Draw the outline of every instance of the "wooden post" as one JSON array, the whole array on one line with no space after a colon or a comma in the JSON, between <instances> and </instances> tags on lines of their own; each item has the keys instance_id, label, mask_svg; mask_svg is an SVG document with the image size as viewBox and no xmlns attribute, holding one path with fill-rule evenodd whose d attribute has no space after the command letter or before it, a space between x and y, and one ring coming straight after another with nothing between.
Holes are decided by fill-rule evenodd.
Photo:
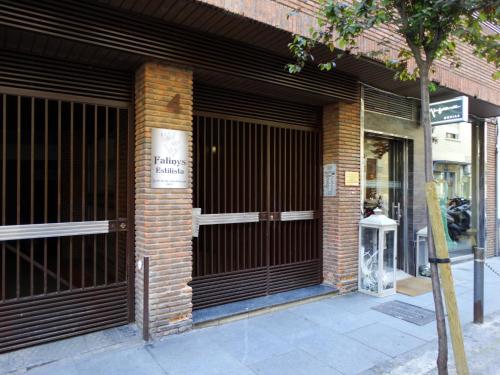
<instances>
[{"instance_id":1,"label":"wooden post","mask_svg":"<svg viewBox=\"0 0 500 375\"><path fill-rule=\"evenodd\" d=\"M448 315L448 319L457 372L460 375L468 375L469 371L465 352L463 338L452 275L451 269L451 265L448 261L447 263L438 263L440 276ZM441 211L437 194L435 182L426 182L426 188L427 206L428 208L437 259L449 259L449 254L443 224Z\"/></svg>"}]
</instances>

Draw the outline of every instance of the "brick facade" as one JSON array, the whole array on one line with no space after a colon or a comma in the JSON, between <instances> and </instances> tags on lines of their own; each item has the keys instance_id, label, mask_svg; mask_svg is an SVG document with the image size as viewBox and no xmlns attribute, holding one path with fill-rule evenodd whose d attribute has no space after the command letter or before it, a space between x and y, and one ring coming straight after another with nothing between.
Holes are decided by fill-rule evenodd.
<instances>
[{"instance_id":1,"label":"brick facade","mask_svg":"<svg viewBox=\"0 0 500 375\"><path fill-rule=\"evenodd\" d=\"M230 0L198 0L222 8L230 12L241 15L289 32L308 36L311 27L317 27L316 15L319 8L319 0L264 0L252 1ZM492 75L495 71L494 65L490 64L474 55L471 47L458 42L457 47L457 53L462 62L461 67L457 69L450 67L450 61L446 60L436 62L433 77L441 85L500 106L500 84L492 79ZM362 35L358 42L358 48L361 53L367 53L380 50L380 42L384 40L390 40L392 44L388 48L390 58L396 58L399 46L405 41L385 24Z\"/></svg>"},{"instance_id":2,"label":"brick facade","mask_svg":"<svg viewBox=\"0 0 500 375\"><path fill-rule=\"evenodd\" d=\"M360 172L360 103L336 103L325 106L323 112L323 164L335 163L337 167L337 191L335 197L323 197L323 275L325 283L334 284L343 292L357 289L358 261L358 226L360 218L360 186L345 186L345 171Z\"/></svg>"},{"instance_id":3,"label":"brick facade","mask_svg":"<svg viewBox=\"0 0 500 375\"><path fill-rule=\"evenodd\" d=\"M155 63L146 63L137 70L135 78L135 216L136 243L135 250L136 261L142 260L144 256L150 256L149 321L150 333L153 337L182 331L191 328L191 288L187 285L191 278L192 268L191 242L192 238L192 168L189 174L189 189L151 189L150 174L151 128L155 127L182 130L189 132L189 160L192 156L192 72ZM136 320L138 325L142 327L143 317L143 273L137 269L135 278L136 300Z\"/></svg>"},{"instance_id":4,"label":"brick facade","mask_svg":"<svg viewBox=\"0 0 500 375\"><path fill-rule=\"evenodd\" d=\"M496 222L497 218L496 195L496 181L497 155L496 151L497 135L497 128L495 123L485 121L486 131L486 149L485 153L486 159L485 171L486 177L486 202L485 206L486 214L486 250L487 256L494 256L496 251Z\"/></svg>"}]
</instances>

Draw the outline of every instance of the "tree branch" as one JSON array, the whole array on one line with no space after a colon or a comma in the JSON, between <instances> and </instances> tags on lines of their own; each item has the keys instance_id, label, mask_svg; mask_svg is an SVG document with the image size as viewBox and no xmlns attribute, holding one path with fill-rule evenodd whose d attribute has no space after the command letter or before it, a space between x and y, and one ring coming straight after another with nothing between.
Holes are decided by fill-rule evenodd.
<instances>
[{"instance_id":1,"label":"tree branch","mask_svg":"<svg viewBox=\"0 0 500 375\"><path fill-rule=\"evenodd\" d=\"M403 33L408 45L412 52L416 61L417 65L421 71L425 65L426 61L422 57L420 48L409 38L408 33ZM399 13L401 20L404 29L409 30L408 18L406 10L406 5L404 1L396 1L395 6Z\"/></svg>"}]
</instances>

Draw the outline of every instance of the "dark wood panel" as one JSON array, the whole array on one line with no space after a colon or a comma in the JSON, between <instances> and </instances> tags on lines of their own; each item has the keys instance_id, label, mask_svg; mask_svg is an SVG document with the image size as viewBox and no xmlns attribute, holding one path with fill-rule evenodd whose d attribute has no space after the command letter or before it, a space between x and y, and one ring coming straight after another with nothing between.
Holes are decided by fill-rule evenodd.
<instances>
[{"instance_id":1,"label":"dark wood panel","mask_svg":"<svg viewBox=\"0 0 500 375\"><path fill-rule=\"evenodd\" d=\"M219 114L229 114L233 117L252 119L251 122L268 121L292 125L297 125L309 127L320 127L322 120L322 107L316 107L259 95L243 93L228 89L219 88L212 86L201 84L195 81L194 88L194 99L193 110L196 112L214 112L215 109Z\"/></svg>"},{"instance_id":2,"label":"dark wood panel","mask_svg":"<svg viewBox=\"0 0 500 375\"><path fill-rule=\"evenodd\" d=\"M30 345L38 344L53 340L124 324L128 323L127 310L127 287L125 282L112 287L100 288L94 290L80 291L41 298L34 300L23 300L1 305L0 316L0 322L7 315L8 321L0 326L0 353L17 349ZM25 316L24 312L35 307L37 313Z\"/></svg>"},{"instance_id":3,"label":"dark wood panel","mask_svg":"<svg viewBox=\"0 0 500 375\"><path fill-rule=\"evenodd\" d=\"M49 58L39 57L32 55L3 51L0 55L0 86L19 88L28 90L45 91L53 93L76 95L127 102L131 102L133 78L131 73L108 69L104 69Z\"/></svg>"},{"instance_id":4,"label":"dark wood panel","mask_svg":"<svg viewBox=\"0 0 500 375\"><path fill-rule=\"evenodd\" d=\"M268 274L267 267L261 267L256 269L248 269L236 272L221 274L217 274L206 277L195 278L191 283L193 290L193 308L198 309L246 299L266 295Z\"/></svg>"},{"instance_id":5,"label":"dark wood panel","mask_svg":"<svg viewBox=\"0 0 500 375\"><path fill-rule=\"evenodd\" d=\"M195 309L321 283L321 252L319 208L320 150L320 131L311 120L307 127L275 122L264 123L260 120L240 119L236 116L198 114L194 116L194 206L200 208L203 214L213 214L259 212L260 222L251 223L201 225L198 237L193 240L193 305ZM312 218L305 220L281 221L280 213L289 211L311 211L316 213ZM223 111L239 101L228 99L227 107L209 106L214 101L207 101L206 110ZM298 115L301 120L314 119L314 108L309 108ZM301 107L294 110L300 112Z\"/></svg>"},{"instance_id":6,"label":"dark wood panel","mask_svg":"<svg viewBox=\"0 0 500 375\"><path fill-rule=\"evenodd\" d=\"M129 148L129 109L104 105L74 102L61 95L58 99L44 97L7 94L0 91L0 168L0 184L1 188L0 211L2 226L97 221L127 221L129 203L127 193L131 181L127 159ZM0 245L0 352L129 322L129 273L127 269L130 240L126 231L101 234L2 241Z\"/></svg>"},{"instance_id":7,"label":"dark wood panel","mask_svg":"<svg viewBox=\"0 0 500 375\"><path fill-rule=\"evenodd\" d=\"M136 55L157 59L243 78L249 78L262 82L271 82L276 85L324 96L333 99L355 101L358 97L357 80L353 77L335 72L321 73L313 67L308 67L299 75L291 75L285 71L284 66L290 62L288 58L271 54L265 50L226 39L196 32L153 19L135 17L129 13L116 11L85 2L73 1L60 2L51 0L42 2L5 0L0 5L0 25L17 29L36 32L40 34L104 47Z\"/></svg>"}]
</instances>

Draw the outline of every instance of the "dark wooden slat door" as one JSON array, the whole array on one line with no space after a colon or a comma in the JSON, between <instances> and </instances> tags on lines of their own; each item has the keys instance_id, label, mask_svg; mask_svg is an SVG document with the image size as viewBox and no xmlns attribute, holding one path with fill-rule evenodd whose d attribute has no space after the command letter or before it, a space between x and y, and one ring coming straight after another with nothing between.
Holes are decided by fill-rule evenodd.
<instances>
[{"instance_id":1,"label":"dark wooden slat door","mask_svg":"<svg viewBox=\"0 0 500 375\"><path fill-rule=\"evenodd\" d=\"M270 212L281 212L281 220L270 222L269 238L270 254L269 265L270 269L269 292L273 293L321 283L321 254L319 217L320 203L319 195L320 169L320 135L317 129L296 129L273 127L270 131L270 192ZM310 212L314 213L313 218L306 220L297 220L283 221L284 212Z\"/></svg>"},{"instance_id":2,"label":"dark wooden slat door","mask_svg":"<svg viewBox=\"0 0 500 375\"><path fill-rule=\"evenodd\" d=\"M194 207L201 208L202 214L251 214L259 219L249 222L239 222L199 226L199 234L193 241L193 304L195 309L268 294L314 284L321 282L321 271L319 233L319 164L320 146L318 129L294 126L284 126L216 115L196 115L194 119Z\"/></svg>"},{"instance_id":3,"label":"dark wooden slat door","mask_svg":"<svg viewBox=\"0 0 500 375\"><path fill-rule=\"evenodd\" d=\"M126 323L129 319L128 296L129 281L127 256L130 239L127 229L129 204L128 188L129 184L128 161L130 131L128 105L117 106L52 99L36 96L0 94L0 156L1 215L0 236L0 352ZM81 230L86 227L85 235Z\"/></svg>"}]
</instances>

